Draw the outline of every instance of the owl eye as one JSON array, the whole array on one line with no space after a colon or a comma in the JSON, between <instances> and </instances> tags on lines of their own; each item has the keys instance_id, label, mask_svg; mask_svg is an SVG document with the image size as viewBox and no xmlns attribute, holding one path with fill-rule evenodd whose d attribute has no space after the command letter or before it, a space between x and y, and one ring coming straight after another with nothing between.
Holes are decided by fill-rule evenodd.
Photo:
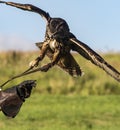
<instances>
[{"instance_id":1,"label":"owl eye","mask_svg":"<svg viewBox=\"0 0 120 130\"><path fill-rule=\"evenodd\" d=\"M57 20L52 20L54 21L50 21L52 22L50 23L52 27L54 27L55 28L58 24Z\"/></svg>"}]
</instances>

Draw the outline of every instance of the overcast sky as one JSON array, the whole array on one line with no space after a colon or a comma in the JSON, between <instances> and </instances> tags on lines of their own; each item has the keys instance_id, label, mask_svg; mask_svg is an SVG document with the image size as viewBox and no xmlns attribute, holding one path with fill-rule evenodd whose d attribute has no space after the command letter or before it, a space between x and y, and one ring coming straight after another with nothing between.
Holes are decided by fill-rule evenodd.
<instances>
[{"instance_id":1,"label":"overcast sky","mask_svg":"<svg viewBox=\"0 0 120 130\"><path fill-rule=\"evenodd\" d=\"M13 0L13 2L25 3L29 3L35 5L48 12L49 12L52 17L60 17L65 19L69 25L70 27L71 32L75 34L77 38L85 43L95 50L105 52L107 51L120 52L120 0ZM0 4L0 51L3 50L10 50L8 49L17 50L37 50L37 48L34 43L39 41L43 41L45 32L45 21L39 15L32 12L29 12L18 9L8 6L4 4Z\"/></svg>"}]
</instances>

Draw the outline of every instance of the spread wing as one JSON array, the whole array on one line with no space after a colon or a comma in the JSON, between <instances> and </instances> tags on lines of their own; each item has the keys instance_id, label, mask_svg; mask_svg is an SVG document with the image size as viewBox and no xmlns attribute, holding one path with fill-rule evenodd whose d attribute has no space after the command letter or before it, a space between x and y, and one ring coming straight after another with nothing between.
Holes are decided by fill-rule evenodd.
<instances>
[{"instance_id":1,"label":"spread wing","mask_svg":"<svg viewBox=\"0 0 120 130\"><path fill-rule=\"evenodd\" d=\"M101 68L115 79L120 82L120 72L119 72L112 66L108 63L98 54L94 51L88 46L82 42L76 39L76 38L72 38L70 39L72 50L76 51L81 55L88 60L89 60L94 64L100 67Z\"/></svg>"},{"instance_id":2,"label":"spread wing","mask_svg":"<svg viewBox=\"0 0 120 130\"><path fill-rule=\"evenodd\" d=\"M4 3L11 6L22 9L23 10L27 11L31 11L39 14L47 21L48 21L50 17L49 13L48 13L41 9L37 7L30 4L23 4L11 2L7 2L3 1L0 0L0 3Z\"/></svg>"}]
</instances>

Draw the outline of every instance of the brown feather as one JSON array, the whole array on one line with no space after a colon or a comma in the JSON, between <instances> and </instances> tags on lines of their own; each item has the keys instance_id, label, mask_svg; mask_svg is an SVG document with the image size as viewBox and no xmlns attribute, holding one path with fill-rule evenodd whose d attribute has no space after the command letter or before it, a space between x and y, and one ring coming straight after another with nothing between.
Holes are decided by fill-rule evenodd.
<instances>
[{"instance_id":1,"label":"brown feather","mask_svg":"<svg viewBox=\"0 0 120 130\"><path fill-rule=\"evenodd\" d=\"M107 73L115 79L120 82L120 73L112 66L108 63L98 54L94 51L88 46L82 42L78 40L75 38L71 38L70 41L71 42L72 50L76 51L85 58L89 60L94 64L100 67L101 68Z\"/></svg>"},{"instance_id":2,"label":"brown feather","mask_svg":"<svg viewBox=\"0 0 120 130\"><path fill-rule=\"evenodd\" d=\"M70 53L70 52L66 53L65 55L61 55L59 61L57 63L58 66L62 69L68 73L72 76L76 77L77 76L81 76L82 74L82 72L79 65L78 64ZM49 58L51 61L53 57L53 54L54 52L49 48L46 53L46 54ZM41 43L36 43L36 45L40 50L44 42L39 42Z\"/></svg>"}]
</instances>

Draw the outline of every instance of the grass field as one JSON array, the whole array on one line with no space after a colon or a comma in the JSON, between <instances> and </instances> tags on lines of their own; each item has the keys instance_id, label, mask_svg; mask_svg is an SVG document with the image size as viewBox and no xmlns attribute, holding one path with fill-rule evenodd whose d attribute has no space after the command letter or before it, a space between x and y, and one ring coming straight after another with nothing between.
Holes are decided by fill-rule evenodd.
<instances>
[{"instance_id":1,"label":"grass field","mask_svg":"<svg viewBox=\"0 0 120 130\"><path fill-rule=\"evenodd\" d=\"M0 117L0 129L3 130L54 130L119 130L120 128L120 106L119 102L120 100L120 96L81 96L75 95L77 96L56 95L42 95L37 93L32 95L30 99L26 101L17 117L13 119L8 119L1 114Z\"/></svg>"},{"instance_id":2,"label":"grass field","mask_svg":"<svg viewBox=\"0 0 120 130\"><path fill-rule=\"evenodd\" d=\"M60 69L56 66L49 70L47 73L43 72L39 72L20 78L17 79L11 82L6 86L4 87L9 87L17 84L24 80L30 79L34 79L37 80L37 84L36 91L39 91L40 93L59 94L72 94L89 95L93 95L116 94L120 95L120 84L108 75L101 69L97 67L90 62L84 59L80 56L76 54L74 54L75 59L76 59L81 67L85 74L81 77L74 78L68 75L67 73ZM5 53L0 53L0 80L1 84L7 80L11 77L16 75L19 74L27 69L28 69L29 62L34 59L38 56L39 52L18 52L13 51ZM102 55L106 60L118 70L120 70L120 54L105 54L107 55ZM48 61L47 57L40 65L44 64L44 63L48 62Z\"/></svg>"},{"instance_id":3,"label":"grass field","mask_svg":"<svg viewBox=\"0 0 120 130\"><path fill-rule=\"evenodd\" d=\"M120 130L120 107L119 103L120 99L120 84L108 75L102 70L88 62L78 55L74 54L75 57L85 73L84 77L73 78L56 67L52 68L49 72L45 73L40 72L27 76L17 79L4 86L4 89L16 85L24 80L31 79L37 79L37 85L34 89L32 94L30 98L24 103L19 113L16 118L12 119L8 119L0 112L0 130L21 130L19 129L26 130ZM5 53L1 52L0 55L0 74L1 80L0 84L1 84L10 78L10 77L20 73L27 69L30 61L34 59L38 54L38 52L9 52ZM106 60L116 68L120 71L120 54L105 54L107 55L102 55ZM44 62L49 62L47 58Z\"/></svg>"}]
</instances>

